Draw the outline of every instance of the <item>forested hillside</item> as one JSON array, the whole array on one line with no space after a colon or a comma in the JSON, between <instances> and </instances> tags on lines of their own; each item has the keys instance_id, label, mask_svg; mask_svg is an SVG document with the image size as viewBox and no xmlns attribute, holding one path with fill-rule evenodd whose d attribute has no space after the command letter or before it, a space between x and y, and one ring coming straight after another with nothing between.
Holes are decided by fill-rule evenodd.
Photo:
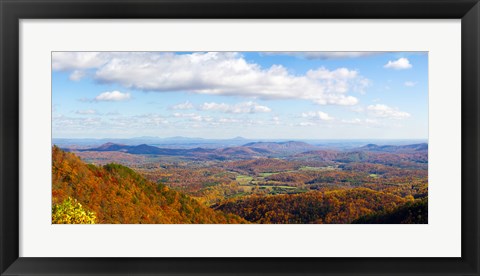
<instances>
[{"instance_id":1,"label":"forested hillside","mask_svg":"<svg viewBox=\"0 0 480 276\"><path fill-rule=\"evenodd\" d=\"M65 213L63 219L55 214L66 206L70 206L72 200L81 205L70 208L75 209L81 213L88 213L95 218L95 223L117 223L130 224L149 223L168 224L173 223L177 224L186 223L244 223L244 220L235 215L225 214L219 211L215 211L199 203L194 199L182 193L173 190L163 185L150 182L129 168L118 164L108 164L104 166L87 165L72 153L64 152L57 147L53 147L52 166L52 212L53 222L62 223L71 214Z\"/></svg>"},{"instance_id":2,"label":"forested hillside","mask_svg":"<svg viewBox=\"0 0 480 276\"><path fill-rule=\"evenodd\" d=\"M94 149L67 152L53 146L53 190L52 223L155 223L159 224L194 223L278 223L282 224L409 223L428 223L428 153L425 145L387 146L380 147L371 144L353 151L320 150L298 153L296 149L311 150L307 143L256 143L241 147L177 149L164 149L142 145L138 146L117 145L109 143ZM206 158L205 153L218 152L228 153L225 160ZM262 150L283 157L247 156L254 148L257 155ZM133 154L122 150L147 149L149 153ZM269 149L257 149L249 146L261 146ZM290 156L284 149L291 150ZM150 149L154 149L156 153L150 153Z\"/></svg>"},{"instance_id":3,"label":"forested hillside","mask_svg":"<svg viewBox=\"0 0 480 276\"><path fill-rule=\"evenodd\" d=\"M376 213L364 216L360 218L353 221L352 223L361 224L376 224L380 223L387 224L428 224L428 202L426 198L422 198L413 202L407 202L405 205L401 206L394 210L389 212L383 211Z\"/></svg>"},{"instance_id":4,"label":"forested hillside","mask_svg":"<svg viewBox=\"0 0 480 276\"><path fill-rule=\"evenodd\" d=\"M406 203L410 206L413 200L365 188L356 188L345 190L336 190L324 192L318 192L314 191L301 194L266 196L253 196L246 198L235 200L230 200L215 206L215 208L227 212L234 213L254 223L279 223L283 224L290 223L320 223L339 224L350 223L364 217L368 216L368 222L373 223L416 223L407 220L406 216L392 214L390 213ZM391 215L387 221L383 221L381 216Z\"/></svg>"}]
</instances>

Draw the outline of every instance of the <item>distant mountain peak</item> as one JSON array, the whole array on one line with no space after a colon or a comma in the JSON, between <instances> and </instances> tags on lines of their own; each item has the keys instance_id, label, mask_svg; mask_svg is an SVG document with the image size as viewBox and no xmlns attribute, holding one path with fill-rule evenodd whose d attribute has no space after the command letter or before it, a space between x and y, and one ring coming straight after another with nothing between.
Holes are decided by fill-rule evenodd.
<instances>
[{"instance_id":1,"label":"distant mountain peak","mask_svg":"<svg viewBox=\"0 0 480 276\"><path fill-rule=\"evenodd\" d=\"M115 150L122 147L125 147L125 145L113 143L112 142L108 142L103 144L98 147L97 148L97 149L102 150L106 150L110 149Z\"/></svg>"},{"instance_id":2,"label":"distant mountain peak","mask_svg":"<svg viewBox=\"0 0 480 276\"><path fill-rule=\"evenodd\" d=\"M115 143L109 142L103 144L100 146L108 146L115 145Z\"/></svg>"}]
</instances>

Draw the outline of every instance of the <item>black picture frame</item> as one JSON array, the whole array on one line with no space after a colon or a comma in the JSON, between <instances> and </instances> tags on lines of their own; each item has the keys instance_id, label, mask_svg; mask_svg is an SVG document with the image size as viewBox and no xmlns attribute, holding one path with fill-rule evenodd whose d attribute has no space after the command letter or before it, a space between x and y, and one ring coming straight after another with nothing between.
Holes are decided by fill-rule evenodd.
<instances>
[{"instance_id":1,"label":"black picture frame","mask_svg":"<svg viewBox=\"0 0 480 276\"><path fill-rule=\"evenodd\" d=\"M97 275L101 274L136 275L258 275L263 274L280 275L480 275L479 248L479 125L480 13L479 0L281 0L141 0L118 0L114 1L102 0L0 0L1 31L0 114L0 216L0 275ZM27 258L19 257L19 19L37 19L78 18L96 19L203 18L239 18L246 19L261 18L290 19L294 18L381 19L461 19L462 117L462 171L461 258Z\"/></svg>"}]
</instances>

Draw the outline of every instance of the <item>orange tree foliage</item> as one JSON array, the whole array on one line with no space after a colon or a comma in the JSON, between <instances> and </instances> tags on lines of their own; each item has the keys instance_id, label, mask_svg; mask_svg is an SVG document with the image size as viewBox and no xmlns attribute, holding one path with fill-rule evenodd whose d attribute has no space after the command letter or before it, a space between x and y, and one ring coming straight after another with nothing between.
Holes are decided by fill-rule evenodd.
<instances>
[{"instance_id":1,"label":"orange tree foliage","mask_svg":"<svg viewBox=\"0 0 480 276\"><path fill-rule=\"evenodd\" d=\"M136 170L148 179L159 184L164 184L170 187L186 192L191 195L197 196L201 196L201 190L208 187L212 187L224 184L230 184L235 183L235 174L227 172L223 169L214 167L204 168L179 168L171 166L167 169L147 169L139 168Z\"/></svg>"},{"instance_id":2,"label":"orange tree foliage","mask_svg":"<svg viewBox=\"0 0 480 276\"><path fill-rule=\"evenodd\" d=\"M407 202L405 205L399 207L391 212L387 212L383 211L361 217L353 221L352 223L361 224L376 224L380 223L391 224L428 224L428 198L420 198L422 199Z\"/></svg>"},{"instance_id":3,"label":"orange tree foliage","mask_svg":"<svg viewBox=\"0 0 480 276\"><path fill-rule=\"evenodd\" d=\"M280 172L290 170L297 170L301 165L295 162L291 162L284 160L272 158L261 158L257 159L227 162L220 165L229 170L245 174L254 175L264 172Z\"/></svg>"},{"instance_id":4,"label":"orange tree foliage","mask_svg":"<svg viewBox=\"0 0 480 276\"><path fill-rule=\"evenodd\" d=\"M132 170L124 166L116 164L108 164L102 167L84 164L75 154L62 151L57 147L53 147L52 166L52 195L53 205L60 204L69 197L74 198L85 208L95 213L97 218L97 223L121 223L128 224L151 223L179 223L242 223L247 222L237 216L213 210L199 203L194 199L182 193L173 190L163 185L150 182Z\"/></svg>"},{"instance_id":5,"label":"orange tree foliage","mask_svg":"<svg viewBox=\"0 0 480 276\"><path fill-rule=\"evenodd\" d=\"M136 168L136 171L151 181L159 184L163 184L174 189L187 194L196 199L205 205L209 206L222 200L233 196L242 192L243 188L235 181L236 173L228 172L221 168L214 167L204 168L180 168L173 166L168 166L168 168L156 168L152 169Z\"/></svg>"},{"instance_id":6,"label":"orange tree foliage","mask_svg":"<svg viewBox=\"0 0 480 276\"><path fill-rule=\"evenodd\" d=\"M258 223L299 223L303 224L308 223L332 223L336 224L345 223L349 223L361 217L381 211L388 212L409 201L409 199L364 188L355 188L353 189L336 190L324 192L318 192L314 191L301 194L288 195L260 196L255 195L235 200L234 199L225 201L215 206L216 210L217 209L236 214L251 222Z\"/></svg>"}]
</instances>

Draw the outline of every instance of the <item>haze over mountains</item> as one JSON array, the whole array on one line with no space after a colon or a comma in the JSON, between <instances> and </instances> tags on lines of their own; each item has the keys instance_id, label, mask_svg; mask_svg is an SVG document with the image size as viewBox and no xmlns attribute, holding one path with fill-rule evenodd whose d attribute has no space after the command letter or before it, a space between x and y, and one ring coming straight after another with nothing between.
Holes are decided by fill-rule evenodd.
<instances>
[{"instance_id":1,"label":"haze over mountains","mask_svg":"<svg viewBox=\"0 0 480 276\"><path fill-rule=\"evenodd\" d=\"M420 144L403 145L399 146L387 145L381 145L369 144L362 147L358 148L358 150L372 151L379 152L393 152L397 153L404 152L413 152L424 151L428 150L428 144L426 143L418 143Z\"/></svg>"},{"instance_id":2,"label":"haze over mountains","mask_svg":"<svg viewBox=\"0 0 480 276\"><path fill-rule=\"evenodd\" d=\"M134 146L144 144L165 148L193 148L197 147L210 148L219 148L231 146L242 146L250 143L273 142L279 143L282 142L291 142L291 139L255 139L240 137L236 137L229 139L212 139L193 137L184 137L180 136L163 138L159 137L141 136L143 137L125 138L105 138L101 139L81 138L53 138L51 143L63 148L91 148L98 147L104 144L109 143ZM338 139L295 139L296 142L304 142L321 148L350 149L361 147L369 144L382 145L407 145L412 144L427 143L427 139L411 139L407 140L403 139Z\"/></svg>"},{"instance_id":3,"label":"haze over mountains","mask_svg":"<svg viewBox=\"0 0 480 276\"><path fill-rule=\"evenodd\" d=\"M145 144L135 145L120 144L109 142L96 147L88 148L63 148L64 150L82 152L116 152L137 155L145 155L168 156L199 160L216 160L239 159L264 158L277 158L287 157L290 159L312 159L326 161L345 160L349 159L368 160L379 157L382 159L401 158L406 158L409 160L418 160L422 162L427 159L428 151L428 144L424 143L404 145L380 145L370 144L346 150L326 149L321 146L316 146L308 143L297 141L289 141L285 142L251 142L238 146L233 146L210 148L199 147L191 148L167 148L154 146Z\"/></svg>"}]
</instances>

